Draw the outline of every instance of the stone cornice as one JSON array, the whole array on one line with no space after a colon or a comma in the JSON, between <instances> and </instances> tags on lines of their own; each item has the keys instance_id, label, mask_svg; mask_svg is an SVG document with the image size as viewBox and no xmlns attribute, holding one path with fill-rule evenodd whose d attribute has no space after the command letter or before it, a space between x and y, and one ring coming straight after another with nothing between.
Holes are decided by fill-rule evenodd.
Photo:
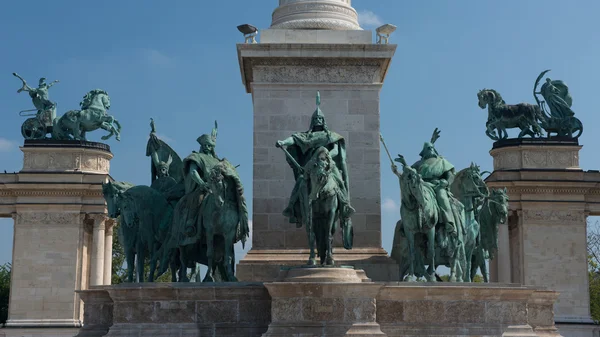
<instances>
[{"instance_id":1,"label":"stone cornice","mask_svg":"<svg viewBox=\"0 0 600 337\"><path fill-rule=\"evenodd\" d=\"M319 83L324 84L341 83L370 84L383 82L391 61L396 49L396 45L390 44L386 45L380 44L237 44L239 64L242 76L242 80L247 92L251 94L251 84L255 82L276 83ZM304 71L309 68L325 72L340 66L355 68L357 74L352 78L344 78L344 82L336 81L334 76L321 76L324 80L319 80L319 74ZM254 70L258 67L272 68L280 78L275 80L264 80L255 78Z\"/></svg>"}]
</instances>

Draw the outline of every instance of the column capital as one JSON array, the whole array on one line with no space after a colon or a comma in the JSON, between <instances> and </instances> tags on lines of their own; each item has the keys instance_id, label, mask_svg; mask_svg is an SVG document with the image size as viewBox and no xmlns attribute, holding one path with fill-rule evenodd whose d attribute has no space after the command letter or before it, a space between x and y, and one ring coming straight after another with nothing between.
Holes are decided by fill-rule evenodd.
<instances>
[{"instance_id":1,"label":"column capital","mask_svg":"<svg viewBox=\"0 0 600 337\"><path fill-rule=\"evenodd\" d=\"M94 230L103 230L106 228L107 222L109 219L107 215L102 213L90 213L92 214L88 214L88 218L94 221L94 222L93 226Z\"/></svg>"}]
</instances>

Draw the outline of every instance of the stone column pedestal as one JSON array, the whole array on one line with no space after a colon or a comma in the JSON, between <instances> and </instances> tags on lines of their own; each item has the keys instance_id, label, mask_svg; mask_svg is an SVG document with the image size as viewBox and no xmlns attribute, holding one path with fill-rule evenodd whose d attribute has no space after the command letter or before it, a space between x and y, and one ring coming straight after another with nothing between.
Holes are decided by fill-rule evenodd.
<instances>
[{"instance_id":1,"label":"stone column pedestal","mask_svg":"<svg viewBox=\"0 0 600 337\"><path fill-rule=\"evenodd\" d=\"M46 336L73 335L68 328L79 328L83 317L82 302L75 290L87 289L90 280L91 230L87 214L99 214L107 212L102 192L102 183L108 179L109 163L112 155L108 146L100 143L44 140L40 141L26 141L21 149L24 154L23 169L18 173L0 175L0 216L13 216L15 220L11 284L7 329L3 331L8 336Z\"/></svg>"},{"instance_id":2,"label":"stone column pedestal","mask_svg":"<svg viewBox=\"0 0 600 337\"><path fill-rule=\"evenodd\" d=\"M274 29L269 43L237 45L243 82L248 93L252 94L254 108L253 247L237 267L238 280L268 282L276 279L281 266L304 265L308 258L308 245L306 229L298 228L282 215L294 186L294 176L283 152L274 146L277 141L309 128L311 116L315 109L315 97L318 90L321 95L321 108L329 128L345 138L351 202L356 211L352 219L354 230L354 246L352 250L344 250L339 232L335 235L334 257L337 263L354 266L365 271L370 278L376 281L398 280L398 267L381 245L381 203L380 182L379 97L384 78L397 46L373 44L369 41L351 42L339 36L330 36L327 44L319 41L320 33L350 34L347 30L341 32L297 30L290 34Z\"/></svg>"},{"instance_id":3,"label":"stone column pedestal","mask_svg":"<svg viewBox=\"0 0 600 337\"><path fill-rule=\"evenodd\" d=\"M283 269L278 279L281 282L265 283L271 297L271 322L267 331L262 337L280 337L345 336L385 336L376 320L376 299L380 289L385 285L372 282L366 278L363 271L341 267L301 267L295 268Z\"/></svg>"},{"instance_id":4,"label":"stone column pedestal","mask_svg":"<svg viewBox=\"0 0 600 337\"><path fill-rule=\"evenodd\" d=\"M555 305L555 320L560 330L567 335L560 323L577 324L591 324L587 271L586 228L586 214L600 214L596 201L600 174L593 172L584 172L579 166L579 152L581 147L576 140L552 139L510 139L496 142L490 153L494 159L494 172L485 180L491 188L508 188L509 207L512 214L507 233L501 224L499 233L498 272L497 279L527 285L544 286L561 293Z\"/></svg>"}]
</instances>

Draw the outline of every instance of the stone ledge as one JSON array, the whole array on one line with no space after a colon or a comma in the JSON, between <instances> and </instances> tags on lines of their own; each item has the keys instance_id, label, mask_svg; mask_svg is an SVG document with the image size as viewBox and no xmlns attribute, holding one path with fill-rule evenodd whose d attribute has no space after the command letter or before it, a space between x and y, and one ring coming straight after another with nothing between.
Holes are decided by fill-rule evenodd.
<instances>
[{"instance_id":1,"label":"stone ledge","mask_svg":"<svg viewBox=\"0 0 600 337\"><path fill-rule=\"evenodd\" d=\"M39 147L62 148L85 148L96 149L111 153L109 144L88 141L66 140L61 140L43 139L41 140L24 140L24 147L34 147L41 148Z\"/></svg>"}]
</instances>

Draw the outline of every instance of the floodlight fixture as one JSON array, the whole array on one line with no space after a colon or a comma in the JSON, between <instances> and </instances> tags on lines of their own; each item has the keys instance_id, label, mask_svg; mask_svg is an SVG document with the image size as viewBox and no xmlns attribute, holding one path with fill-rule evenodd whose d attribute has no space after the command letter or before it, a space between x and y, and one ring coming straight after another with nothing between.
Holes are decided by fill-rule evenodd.
<instances>
[{"instance_id":1,"label":"floodlight fixture","mask_svg":"<svg viewBox=\"0 0 600 337\"><path fill-rule=\"evenodd\" d=\"M389 24L384 24L376 29L377 37L377 44L388 44L389 42L389 36L395 31L397 27L395 25Z\"/></svg>"},{"instance_id":2,"label":"floodlight fixture","mask_svg":"<svg viewBox=\"0 0 600 337\"><path fill-rule=\"evenodd\" d=\"M258 29L255 27L249 24L245 24L237 26L237 29L244 35L245 39L245 43L256 43L256 42L255 38L258 33Z\"/></svg>"}]
</instances>

